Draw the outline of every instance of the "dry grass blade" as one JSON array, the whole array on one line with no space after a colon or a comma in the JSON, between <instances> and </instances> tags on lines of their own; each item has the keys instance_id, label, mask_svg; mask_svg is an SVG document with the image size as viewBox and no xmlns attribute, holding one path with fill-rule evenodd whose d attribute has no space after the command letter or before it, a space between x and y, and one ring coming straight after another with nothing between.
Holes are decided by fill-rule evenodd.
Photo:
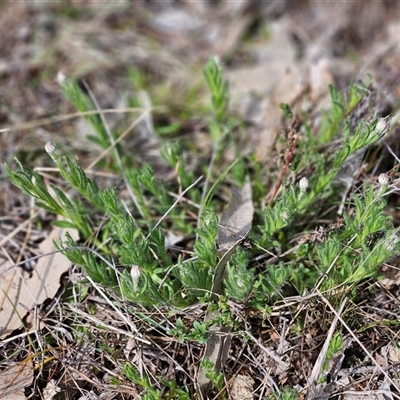
<instances>
[{"instance_id":1,"label":"dry grass blade","mask_svg":"<svg viewBox=\"0 0 400 400\"><path fill-rule=\"evenodd\" d=\"M324 344L320 352L316 361L309 380L310 387L308 388L306 400L311 400L322 395L321 400L329 398L329 393L323 394L325 384L318 384L318 378L320 377L323 367L324 362L328 351L329 345L335 331L339 318L342 313L344 309L345 304L348 303L346 297L340 306L340 307L332 323L328 333Z\"/></svg>"},{"instance_id":2,"label":"dry grass blade","mask_svg":"<svg viewBox=\"0 0 400 400\"><path fill-rule=\"evenodd\" d=\"M123 114L137 112L150 112L150 109L135 107L128 108L115 109L93 110L80 112L76 112L54 117L48 118L42 118L32 121L24 123L20 123L16 125L11 128L5 128L0 130L0 132L19 131L23 130L27 130L66 121L77 118L94 115L101 114Z\"/></svg>"}]
</instances>

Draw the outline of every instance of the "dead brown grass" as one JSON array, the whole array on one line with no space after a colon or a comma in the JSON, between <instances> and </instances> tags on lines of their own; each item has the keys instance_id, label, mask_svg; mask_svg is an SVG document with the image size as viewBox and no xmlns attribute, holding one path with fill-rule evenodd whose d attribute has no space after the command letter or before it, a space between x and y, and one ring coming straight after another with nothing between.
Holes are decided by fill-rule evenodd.
<instances>
[{"instance_id":1,"label":"dead brown grass","mask_svg":"<svg viewBox=\"0 0 400 400\"><path fill-rule=\"evenodd\" d=\"M65 4L8 2L1 5L0 22L0 140L1 158L9 163L16 154L23 163L36 167L47 166L41 151L47 141L61 138L87 166L99 155L99 149L86 140L87 128L79 119L56 120L74 111L63 97L55 78L58 71L87 83L96 95L101 108L124 109L131 107L126 100L130 85L125 71L132 65L147 74L154 83L167 81L173 98L175 88L191 86L193 75L211 54L217 53L232 67L228 74L232 82L233 103L249 123L250 138L259 148L258 158L268 160L267 148L280 121L278 104L282 101L295 103L307 87L313 105L325 103L328 82L344 88L351 79L368 71L374 75L378 88L393 110L398 106L400 92L399 53L398 44L400 7L394 2L351 3L340 5L310 1L299 4L288 1L274 6L267 2L220 2L217 6L204 2L165 2L122 3L115 6L90 2L69 2ZM57 293L40 304L27 305L27 315L21 315L21 327L3 335L0 344L0 369L11 378L0 387L0 398L8 391L10 398L51 399L140 399L142 391L122 375L123 362L129 361L150 377L151 384L166 391L161 379L174 380L194 398L197 393L196 380L204 346L194 342L180 342L164 333L180 317L188 328L205 317L205 307L199 306L183 310L147 310L128 304L111 305L101 296L102 288L81 286L81 273L72 267L57 283ZM400 362L398 318L400 314L398 260L382 268L389 277L383 282L365 282L353 303L331 304L332 299L322 296L285 298L265 313L229 301L230 311L237 316L238 333L234 335L227 361L223 368L229 395L232 399L263 398L287 386L298 389L302 398L368 398L380 393L399 399L398 367ZM2 175L0 198L0 271L6 260L6 253L15 263L39 255L38 246L50 233L50 216L42 212L32 219L33 207L29 200L10 185ZM341 326L345 339L345 349L334 356L327 367L320 363L331 334L330 326ZM187 136L196 137L195 144L207 146L202 135L203 122L184 121ZM113 126L126 128L133 120L125 113L109 121ZM399 155L399 132L395 131L387 143ZM383 151L376 168L388 166L388 152ZM398 197L391 198L392 214L397 215ZM262 32L263 21L270 21L268 39ZM36 265L32 262L20 273L29 275ZM185 98L171 101L183 110ZM327 382L317 382L312 379L323 374ZM179 116L165 116L159 118L177 120ZM258 90L258 98L248 94ZM209 398L218 398L214 391ZM46 118L56 118L49 124Z\"/></svg>"}]
</instances>

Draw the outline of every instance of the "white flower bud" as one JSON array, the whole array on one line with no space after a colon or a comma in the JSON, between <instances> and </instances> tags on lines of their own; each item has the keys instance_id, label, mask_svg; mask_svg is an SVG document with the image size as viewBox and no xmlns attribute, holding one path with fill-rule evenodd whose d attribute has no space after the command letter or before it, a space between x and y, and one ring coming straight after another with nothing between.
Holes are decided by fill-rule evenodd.
<instances>
[{"instance_id":1,"label":"white flower bud","mask_svg":"<svg viewBox=\"0 0 400 400\"><path fill-rule=\"evenodd\" d=\"M381 173L378 178L378 182L380 186L384 186L384 187L388 185L390 180L390 178L387 174L383 173Z\"/></svg>"},{"instance_id":2,"label":"white flower bud","mask_svg":"<svg viewBox=\"0 0 400 400\"><path fill-rule=\"evenodd\" d=\"M59 85L61 85L65 82L66 78L65 74L61 71L60 70L57 74L57 83L58 81Z\"/></svg>"},{"instance_id":3,"label":"white flower bud","mask_svg":"<svg viewBox=\"0 0 400 400\"><path fill-rule=\"evenodd\" d=\"M309 185L309 182L307 178L305 177L303 177L299 182L300 191L303 192L305 192L307 189Z\"/></svg>"},{"instance_id":4,"label":"white flower bud","mask_svg":"<svg viewBox=\"0 0 400 400\"><path fill-rule=\"evenodd\" d=\"M392 251L394 248L394 243L392 241L388 241L386 244L386 248L388 251Z\"/></svg>"},{"instance_id":5,"label":"white flower bud","mask_svg":"<svg viewBox=\"0 0 400 400\"><path fill-rule=\"evenodd\" d=\"M138 285L141 274L141 269L139 266L135 265L131 268L132 285L133 283L132 289L133 293L137 293L138 289Z\"/></svg>"},{"instance_id":6,"label":"white flower bud","mask_svg":"<svg viewBox=\"0 0 400 400\"><path fill-rule=\"evenodd\" d=\"M45 147L45 151L51 156L53 155L56 149L56 144L54 142L50 141L46 143Z\"/></svg>"},{"instance_id":7,"label":"white flower bud","mask_svg":"<svg viewBox=\"0 0 400 400\"><path fill-rule=\"evenodd\" d=\"M131 267L131 276L134 283L135 284L137 284L141 275L141 270L139 266L135 265Z\"/></svg>"},{"instance_id":8,"label":"white flower bud","mask_svg":"<svg viewBox=\"0 0 400 400\"><path fill-rule=\"evenodd\" d=\"M389 129L389 125L385 118L380 118L377 123L375 127L376 131L378 132L381 137L385 135Z\"/></svg>"},{"instance_id":9,"label":"white flower bud","mask_svg":"<svg viewBox=\"0 0 400 400\"><path fill-rule=\"evenodd\" d=\"M285 220L289 220L289 215L286 211L282 211L281 214L282 219Z\"/></svg>"}]
</instances>

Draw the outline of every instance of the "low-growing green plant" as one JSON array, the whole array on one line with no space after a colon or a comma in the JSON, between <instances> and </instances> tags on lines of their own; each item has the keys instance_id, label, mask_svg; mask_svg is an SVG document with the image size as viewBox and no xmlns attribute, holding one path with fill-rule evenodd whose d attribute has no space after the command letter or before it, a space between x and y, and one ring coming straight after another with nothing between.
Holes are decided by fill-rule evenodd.
<instances>
[{"instance_id":1,"label":"low-growing green plant","mask_svg":"<svg viewBox=\"0 0 400 400\"><path fill-rule=\"evenodd\" d=\"M175 381L171 380L161 380L161 382L166 389L162 393L160 389L155 389L151 383L147 375L145 374L140 375L133 365L129 363L125 363L123 370L124 375L131 381L136 385L145 390L141 395L141 399L152 400L160 400L164 399L175 400L189 400L190 396L188 392L178 387Z\"/></svg>"},{"instance_id":2,"label":"low-growing green plant","mask_svg":"<svg viewBox=\"0 0 400 400\"><path fill-rule=\"evenodd\" d=\"M82 267L89 281L107 288L118 299L148 307L182 308L198 302L207 304L213 300L211 293L216 266L223 256L217 247L220 206L214 196L221 185L230 180L240 185L249 171L255 171L253 189L260 195L263 173L252 157L238 155L238 160L227 166L224 162L224 139L234 127L229 117L229 90L220 64L211 58L203 72L211 93L212 113L208 124L214 152L204 181L186 163L185 152L180 143L164 143L161 153L166 162L176 171L180 195L174 195L178 185L157 180L150 166L121 168L124 180L132 194L132 206L125 206L114 188L100 188L95 179L89 177L79 163L62 153L62 144L57 149L53 142L47 143L46 149L68 187L47 186L39 173L19 163L19 171L5 165L10 181L28 195L35 198L37 206L63 218L53 223L58 226L78 229L82 242L90 242L90 248L77 243L69 235L56 245L71 262ZM291 285L300 295L317 289L331 295L339 286L347 292L364 279L378 276L378 267L400 251L400 244L390 216L385 214L386 194L391 191L387 174L380 175L378 183L367 181L352 194L342 218L335 226L317 227L313 222L316 210L337 208L334 180L351 156L381 140L388 130L386 119L359 120L353 127L346 118L369 91L363 86L351 85L347 96L330 87L332 106L330 112L323 112L319 135L312 135L309 121L304 117L302 132L296 132L282 171L271 171L272 176L278 176L274 193L266 207L259 195L255 197L256 216L250 236L251 246L236 247L227 263L223 292L212 306L221 308L219 316L231 327L235 324L225 315L230 312L226 298L238 303L245 303L255 310L267 310L278 299L284 296L284 285ZM178 337L179 341L190 340L205 343L207 339L207 324L196 321L188 331L179 317L175 327L165 332ZM83 112L95 109L95 104L76 84L63 78L60 83L66 96L78 110ZM144 388L143 399L159 399L160 390L152 388L148 378L141 376L131 364L127 363L123 372L131 381ZM195 237L188 251L170 251L166 246L166 234L169 230ZM100 116L89 116L89 120L97 135L97 141L106 149L112 140ZM342 133L342 144L323 157L318 150L335 138L337 133ZM210 378L217 389L223 389L223 376L206 363ZM185 399L187 394L176 387L176 381L168 381L169 398ZM282 106L285 118L290 122L296 117L287 104ZM306 240L292 246L293 239L300 235L315 236L315 240ZM283 399L295 398L289 389L278 396ZM288 169L296 176L297 183L287 177ZM113 168L117 169L120 158L115 155ZM76 193L72 198L66 193L72 188ZM188 202L180 202L185 194ZM311 169L313 175L304 176Z\"/></svg>"},{"instance_id":3,"label":"low-growing green plant","mask_svg":"<svg viewBox=\"0 0 400 400\"><path fill-rule=\"evenodd\" d=\"M218 391L221 391L224 386L224 377L222 373L216 371L214 367L214 365L210 360L206 359L202 361L202 365L206 370L206 377L209 378L212 383ZM221 397L225 399L226 396Z\"/></svg>"},{"instance_id":4,"label":"low-growing green plant","mask_svg":"<svg viewBox=\"0 0 400 400\"><path fill-rule=\"evenodd\" d=\"M298 393L295 389L289 388L286 387L285 389L278 393L279 392L275 392L273 393L271 398L274 400L294 400L298 399Z\"/></svg>"},{"instance_id":5,"label":"low-growing green plant","mask_svg":"<svg viewBox=\"0 0 400 400\"><path fill-rule=\"evenodd\" d=\"M55 225L77 228L83 240L92 240L95 249L106 258L102 261L94 252L80 248L70 237L58 246L71 261L83 267L86 273L96 282L112 288L127 300L141 303L147 306L154 304L183 306L207 298L212 285L213 270L218 263L219 255L216 245L218 230L218 217L210 201L217 185L234 170L230 165L205 195L199 198L199 190L193 190L192 201L200 202L198 220L191 225L186 223L188 216L170 194L172 189L156 179L150 166L122 171L135 198L136 212L130 213L123 206L113 188L100 189L94 179L89 178L78 162L62 154L52 141L46 145L46 150L57 166L62 178L81 195L70 200L63 190L54 185L49 185L55 194L51 194L40 174L19 164L21 170L13 171L7 164L5 167L11 182L29 195L35 197L38 206L62 217ZM339 170L350 156L360 149L371 145L383 137L388 128L386 120L359 121L354 133L344 119L366 92L358 86L351 85L347 104L344 96L331 87L332 107L330 114L324 114L319 140L313 139L315 145L323 144L332 137L332 130L343 130L343 145L326 160L316 157L315 175L299 179L298 187L284 180L273 201L262 211L262 222L257 225L251 235L254 249L238 249L228 264L225 288L227 296L239 302L249 299L266 304L280 293L283 284L290 282L300 294L315 287L321 290L328 290L344 284L351 285L376 274L378 266L397 252L399 248L398 240L390 218L384 214L386 204L384 195L388 185L382 181L379 187L366 181L361 192L355 192L352 197L353 214L345 213L342 228L328 232L326 238L318 243L303 243L293 252L297 265L290 265L290 256L259 273L248 264L257 252L281 248L296 232L294 224L312 211L314 205L332 194L332 183ZM210 59L203 73L211 92L214 112L209 126L213 141L217 142L226 128L228 104L228 85L223 76L223 71L215 59ZM179 254L177 262L166 249L164 233L168 226L185 234L196 233L192 257L184 260ZM182 187L190 188L195 179L194 173L187 171L182 148L177 144L166 144L162 152L165 159L177 171ZM87 111L94 108L94 104L75 83L64 78L59 81L67 97L80 111ZM103 146L109 145L100 117L89 116L90 120ZM92 235L98 228L107 233L109 239L107 247L103 245ZM296 167L301 170L308 160L297 156ZM122 268L114 268L110 256L117 257ZM287 105L284 109L287 118L294 118ZM136 267L137 277L133 278L131 272L132 265ZM107 215L105 221L97 215ZM160 221L154 219L161 214Z\"/></svg>"},{"instance_id":6,"label":"low-growing green plant","mask_svg":"<svg viewBox=\"0 0 400 400\"><path fill-rule=\"evenodd\" d=\"M176 321L176 327L169 330L169 334L173 336L177 336L180 342L182 343L186 340L191 340L195 341L199 343L207 343L207 325L210 324L202 323L195 321L193 323L193 327L188 331L184 323L180 317Z\"/></svg>"},{"instance_id":7,"label":"low-growing green plant","mask_svg":"<svg viewBox=\"0 0 400 400\"><path fill-rule=\"evenodd\" d=\"M344 342L343 337L340 333L336 333L332 338L329 343L329 346L326 354L326 358L324 362L323 369L324 370L328 369L328 364L332 357L343 349L344 345Z\"/></svg>"},{"instance_id":8,"label":"low-growing green plant","mask_svg":"<svg viewBox=\"0 0 400 400\"><path fill-rule=\"evenodd\" d=\"M123 370L124 375L131 381L136 385L144 389L142 396L143 399L150 400L161 400L161 394L159 389L155 389L151 383L150 380L146 374L139 375L139 373L133 365L129 363L125 363Z\"/></svg>"}]
</instances>

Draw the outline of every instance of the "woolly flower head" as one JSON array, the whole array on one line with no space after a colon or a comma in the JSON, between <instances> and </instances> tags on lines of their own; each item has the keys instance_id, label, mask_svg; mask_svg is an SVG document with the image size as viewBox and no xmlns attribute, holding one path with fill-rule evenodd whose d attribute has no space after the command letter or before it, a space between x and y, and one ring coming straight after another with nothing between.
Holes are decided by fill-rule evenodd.
<instances>
[{"instance_id":1,"label":"woolly flower head","mask_svg":"<svg viewBox=\"0 0 400 400\"><path fill-rule=\"evenodd\" d=\"M56 144L54 142L50 141L46 143L45 147L45 151L51 156L53 155L56 149Z\"/></svg>"},{"instance_id":2,"label":"woolly flower head","mask_svg":"<svg viewBox=\"0 0 400 400\"><path fill-rule=\"evenodd\" d=\"M141 270L139 266L135 265L131 267L131 276L134 283L137 283L141 275Z\"/></svg>"},{"instance_id":3,"label":"woolly flower head","mask_svg":"<svg viewBox=\"0 0 400 400\"><path fill-rule=\"evenodd\" d=\"M380 186L387 186L389 184L390 178L387 174L383 173L381 173L378 178L378 182Z\"/></svg>"},{"instance_id":4,"label":"woolly flower head","mask_svg":"<svg viewBox=\"0 0 400 400\"><path fill-rule=\"evenodd\" d=\"M309 182L307 178L305 177L303 177L299 182L300 191L303 192L305 192L307 189L309 185Z\"/></svg>"},{"instance_id":5,"label":"woolly flower head","mask_svg":"<svg viewBox=\"0 0 400 400\"><path fill-rule=\"evenodd\" d=\"M387 132L389 129L389 125L385 118L380 118L377 123L375 127L376 131L381 135L379 136L384 136Z\"/></svg>"},{"instance_id":6,"label":"woolly flower head","mask_svg":"<svg viewBox=\"0 0 400 400\"><path fill-rule=\"evenodd\" d=\"M65 82L66 78L65 74L61 71L60 70L57 74L57 83L58 81L59 85L61 85Z\"/></svg>"}]
</instances>

